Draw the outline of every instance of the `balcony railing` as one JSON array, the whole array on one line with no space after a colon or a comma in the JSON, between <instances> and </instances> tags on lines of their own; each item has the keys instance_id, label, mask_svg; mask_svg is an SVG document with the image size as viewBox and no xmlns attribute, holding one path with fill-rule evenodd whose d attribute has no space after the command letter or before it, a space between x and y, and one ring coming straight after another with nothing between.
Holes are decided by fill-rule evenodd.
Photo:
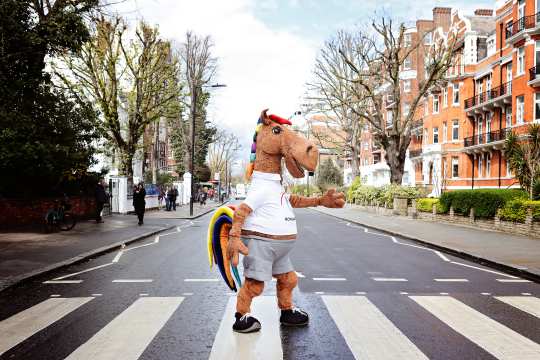
<instances>
[{"instance_id":1,"label":"balcony railing","mask_svg":"<svg viewBox=\"0 0 540 360\"><path fill-rule=\"evenodd\" d=\"M465 109L467 109L484 103L505 95L510 95L512 90L512 82L508 82L502 84L499 86L486 91L476 95L476 96L469 98L465 100L464 105Z\"/></svg>"},{"instance_id":2,"label":"balcony railing","mask_svg":"<svg viewBox=\"0 0 540 360\"><path fill-rule=\"evenodd\" d=\"M508 137L512 130L509 128L503 128L503 129L492 131L487 133L479 134L470 137L464 138L464 147L468 147L477 145L486 144L493 142L504 140Z\"/></svg>"},{"instance_id":3,"label":"balcony railing","mask_svg":"<svg viewBox=\"0 0 540 360\"><path fill-rule=\"evenodd\" d=\"M530 75L529 81L533 81L539 78L540 72L540 66L536 66L529 69L529 77Z\"/></svg>"},{"instance_id":4,"label":"balcony railing","mask_svg":"<svg viewBox=\"0 0 540 360\"><path fill-rule=\"evenodd\" d=\"M413 150L409 150L409 158L413 158L421 156L422 152L422 149L415 149Z\"/></svg>"},{"instance_id":5,"label":"balcony railing","mask_svg":"<svg viewBox=\"0 0 540 360\"><path fill-rule=\"evenodd\" d=\"M525 16L517 20L518 21L508 23L506 27L506 40L518 34L524 30L528 29L533 28L540 22L540 12L533 15Z\"/></svg>"}]
</instances>

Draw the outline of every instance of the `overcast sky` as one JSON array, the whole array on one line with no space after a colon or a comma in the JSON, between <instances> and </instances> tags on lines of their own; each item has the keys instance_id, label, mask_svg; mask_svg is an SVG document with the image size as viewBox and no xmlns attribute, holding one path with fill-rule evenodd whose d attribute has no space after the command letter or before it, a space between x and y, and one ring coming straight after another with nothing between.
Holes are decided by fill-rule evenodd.
<instances>
[{"instance_id":1,"label":"overcast sky","mask_svg":"<svg viewBox=\"0 0 540 360\"><path fill-rule=\"evenodd\" d=\"M163 37L181 42L187 30L192 30L202 35L210 35L215 43L214 53L218 59L218 74L215 82L224 83L227 87L212 90L210 120L236 133L243 145L241 157L247 159L253 131L261 109L268 107L272 113L288 117L298 109L309 77L314 59L324 40L340 29L353 27L366 21L377 12L384 12L402 20L413 20L417 18L431 18L431 9L436 6L449 6L462 9L465 14L471 14L475 8L494 8L495 0L456 1L351 0L128 0L116 8L122 15L132 20L143 18L151 24L158 24Z\"/></svg>"}]
</instances>

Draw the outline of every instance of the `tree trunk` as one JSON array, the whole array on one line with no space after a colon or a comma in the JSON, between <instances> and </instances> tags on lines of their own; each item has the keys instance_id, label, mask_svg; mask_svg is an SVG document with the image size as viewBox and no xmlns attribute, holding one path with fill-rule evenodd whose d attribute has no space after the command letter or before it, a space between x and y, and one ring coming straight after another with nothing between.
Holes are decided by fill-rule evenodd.
<instances>
[{"instance_id":1,"label":"tree trunk","mask_svg":"<svg viewBox=\"0 0 540 360\"><path fill-rule=\"evenodd\" d=\"M388 145L385 149L385 158L388 165L390 169L390 180L392 184L396 184L401 185L404 172L405 152L400 150L398 143L394 139L390 140Z\"/></svg>"},{"instance_id":2,"label":"tree trunk","mask_svg":"<svg viewBox=\"0 0 540 360\"><path fill-rule=\"evenodd\" d=\"M351 165L352 169L352 176L353 180L360 175L359 171L358 154L358 147L356 146L351 146L352 154L352 161Z\"/></svg>"},{"instance_id":3,"label":"tree trunk","mask_svg":"<svg viewBox=\"0 0 540 360\"><path fill-rule=\"evenodd\" d=\"M159 155L159 132L160 120L158 120L154 125L154 135L152 161L152 182L153 184L157 184L157 171Z\"/></svg>"},{"instance_id":4,"label":"tree trunk","mask_svg":"<svg viewBox=\"0 0 540 360\"><path fill-rule=\"evenodd\" d=\"M119 149L120 161L120 175L123 175L129 177L133 177L133 153L132 153L125 149Z\"/></svg>"}]
</instances>

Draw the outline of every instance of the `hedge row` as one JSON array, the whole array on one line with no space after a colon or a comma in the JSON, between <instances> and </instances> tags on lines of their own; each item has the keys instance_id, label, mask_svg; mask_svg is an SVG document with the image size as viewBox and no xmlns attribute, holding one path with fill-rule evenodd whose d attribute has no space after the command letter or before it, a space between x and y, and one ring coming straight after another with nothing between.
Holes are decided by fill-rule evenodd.
<instances>
[{"instance_id":1,"label":"hedge row","mask_svg":"<svg viewBox=\"0 0 540 360\"><path fill-rule=\"evenodd\" d=\"M503 208L509 201L518 199L527 200L527 193L521 190L511 189L479 189L475 190L460 190L443 193L439 200L444 213L448 212L452 206L456 214L469 215L471 209L474 208L476 217L487 218L495 216L499 208Z\"/></svg>"},{"instance_id":2,"label":"hedge row","mask_svg":"<svg viewBox=\"0 0 540 360\"><path fill-rule=\"evenodd\" d=\"M444 210L438 198L421 198L417 199L417 210L423 212L430 212L430 214L433 210L433 205L436 205L436 212L439 213L444 213Z\"/></svg>"},{"instance_id":3,"label":"hedge row","mask_svg":"<svg viewBox=\"0 0 540 360\"><path fill-rule=\"evenodd\" d=\"M356 187L357 188L351 191L352 201L364 204L373 204L377 203L388 208L393 208L393 201L394 197L402 197L412 199L422 196L422 189L412 187L390 184L382 187L366 186L361 185Z\"/></svg>"},{"instance_id":4,"label":"hedge row","mask_svg":"<svg viewBox=\"0 0 540 360\"><path fill-rule=\"evenodd\" d=\"M501 208L500 214L500 218L503 220L524 223L527 215L527 213L529 208L532 209L532 213L534 221L540 221L540 201L533 201L525 200L520 198L508 201L505 206Z\"/></svg>"}]
</instances>

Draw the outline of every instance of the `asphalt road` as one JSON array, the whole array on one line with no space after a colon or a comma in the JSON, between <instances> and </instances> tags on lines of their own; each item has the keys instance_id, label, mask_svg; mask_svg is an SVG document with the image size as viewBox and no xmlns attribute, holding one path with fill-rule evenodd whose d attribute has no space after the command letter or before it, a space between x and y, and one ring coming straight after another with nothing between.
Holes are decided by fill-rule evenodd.
<instances>
[{"instance_id":1,"label":"asphalt road","mask_svg":"<svg viewBox=\"0 0 540 360\"><path fill-rule=\"evenodd\" d=\"M256 300L252 312L262 321L261 333L246 335L231 332L234 296L219 278L217 270L209 270L205 241L209 215L193 221L179 221L177 229L132 245L118 252L110 253L34 280L0 294L0 359L282 359L540 359L540 285L464 260L430 250L404 240L372 232L360 227L311 210L298 210L299 239L291 257L300 277L295 299L297 305L310 313L311 321L309 327L297 329L279 328L274 283L267 283L264 294Z\"/></svg>"}]
</instances>

